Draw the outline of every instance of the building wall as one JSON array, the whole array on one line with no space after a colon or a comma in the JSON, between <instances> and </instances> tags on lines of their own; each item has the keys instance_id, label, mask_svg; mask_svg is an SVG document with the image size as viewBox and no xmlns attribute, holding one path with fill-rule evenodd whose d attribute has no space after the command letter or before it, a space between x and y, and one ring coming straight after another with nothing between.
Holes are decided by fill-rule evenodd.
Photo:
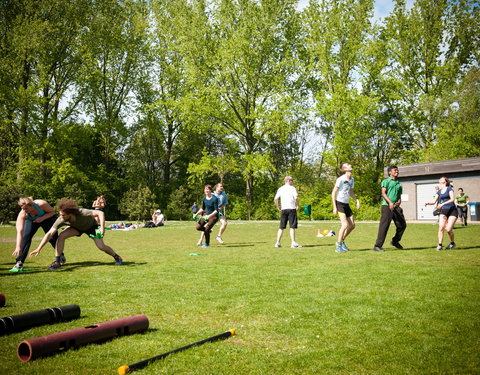
<instances>
[{"instance_id":1,"label":"building wall","mask_svg":"<svg viewBox=\"0 0 480 375\"><path fill-rule=\"evenodd\" d=\"M404 214L407 220L422 220L418 216L417 209L418 205L422 205L426 202L417 202L417 184L433 183L437 183L439 178L445 174L437 174L439 175L429 175L419 176L403 177L399 174L399 181L401 182L403 189L403 193L408 195L408 201L402 203ZM451 180L456 194L459 187L463 188L465 193L469 196L470 202L480 202L480 173L476 170L475 172L465 173L449 173L444 175ZM432 191L432 196L433 198L434 191Z\"/></svg>"}]
</instances>

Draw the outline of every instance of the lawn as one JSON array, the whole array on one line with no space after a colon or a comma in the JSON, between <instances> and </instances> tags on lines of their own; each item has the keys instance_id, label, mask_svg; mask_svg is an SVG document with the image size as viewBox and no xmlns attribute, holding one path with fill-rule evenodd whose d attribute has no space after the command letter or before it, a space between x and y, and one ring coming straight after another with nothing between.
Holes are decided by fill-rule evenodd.
<instances>
[{"instance_id":1,"label":"lawn","mask_svg":"<svg viewBox=\"0 0 480 375\"><path fill-rule=\"evenodd\" d=\"M7 305L0 309L1 317L51 307L77 303L81 308L81 319L34 328L0 338L0 374L116 374L119 366L133 363L234 328L238 333L233 337L187 350L151 364L137 374L480 374L480 225L456 228L457 249L449 251L435 251L437 226L433 224L409 224L402 242L406 250L397 250L386 244L384 253L371 252L379 225L375 223L359 223L347 242L351 250L345 254L334 253L334 237L316 238L317 229L338 229L338 223L301 222L296 239L304 248L290 249L287 229L280 250L273 247L278 226L276 222L231 222L224 236L225 245L213 243L209 249L202 249L195 245L198 238L193 222L170 222L163 228L108 232L104 240L124 258L125 266L114 266L112 258L96 249L87 237L68 239L66 247L67 264L59 271L49 271L45 268L53 259L53 250L48 244L38 258L28 260L26 266L30 271L17 274L7 272L15 262L11 255L15 244L6 241L15 237L14 226L0 227L0 292L6 295ZM17 345L23 340L138 314L147 314L151 325L148 331L78 348L23 363L16 356ZM44 235L40 228L35 239Z\"/></svg>"}]
</instances>

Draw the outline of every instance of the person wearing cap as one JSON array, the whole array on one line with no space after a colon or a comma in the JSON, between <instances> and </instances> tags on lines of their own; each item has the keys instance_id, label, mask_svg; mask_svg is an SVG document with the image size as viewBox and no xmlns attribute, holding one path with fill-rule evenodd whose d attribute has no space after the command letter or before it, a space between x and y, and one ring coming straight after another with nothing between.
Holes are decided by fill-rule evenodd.
<instances>
[{"instance_id":1,"label":"person wearing cap","mask_svg":"<svg viewBox=\"0 0 480 375\"><path fill-rule=\"evenodd\" d=\"M155 225L155 227L164 226L164 215L162 214L160 209L158 209L153 213L152 217L152 221Z\"/></svg>"}]
</instances>

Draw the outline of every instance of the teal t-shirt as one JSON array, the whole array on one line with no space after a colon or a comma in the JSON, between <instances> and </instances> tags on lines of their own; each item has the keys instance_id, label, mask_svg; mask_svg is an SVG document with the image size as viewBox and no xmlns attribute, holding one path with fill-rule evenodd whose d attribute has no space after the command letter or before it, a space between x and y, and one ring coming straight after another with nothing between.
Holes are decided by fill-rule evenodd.
<instances>
[{"instance_id":1,"label":"teal t-shirt","mask_svg":"<svg viewBox=\"0 0 480 375\"><path fill-rule=\"evenodd\" d=\"M402 192L402 187L399 181L394 179L390 177L388 177L382 181L381 186L382 188L386 188L386 194L390 200L394 203L396 202L400 199ZM382 205L389 205L389 204L382 196Z\"/></svg>"}]
</instances>

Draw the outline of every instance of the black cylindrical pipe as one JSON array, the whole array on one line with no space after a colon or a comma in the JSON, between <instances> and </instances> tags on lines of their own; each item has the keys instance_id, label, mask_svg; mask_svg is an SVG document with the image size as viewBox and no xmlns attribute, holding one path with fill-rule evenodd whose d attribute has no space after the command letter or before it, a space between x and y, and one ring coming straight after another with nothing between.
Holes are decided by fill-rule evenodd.
<instances>
[{"instance_id":1,"label":"black cylindrical pipe","mask_svg":"<svg viewBox=\"0 0 480 375\"><path fill-rule=\"evenodd\" d=\"M4 307L6 302L6 298L4 294L0 294L0 307Z\"/></svg>"},{"instance_id":2,"label":"black cylindrical pipe","mask_svg":"<svg viewBox=\"0 0 480 375\"><path fill-rule=\"evenodd\" d=\"M43 356L63 350L67 350L73 347L77 347L91 343L103 341L114 337L121 336L143 331L148 329L149 323L148 319L144 314L131 317L125 318L97 324L49 335L22 341L17 348L17 353L20 360L26 362L41 356Z\"/></svg>"},{"instance_id":3,"label":"black cylindrical pipe","mask_svg":"<svg viewBox=\"0 0 480 375\"><path fill-rule=\"evenodd\" d=\"M8 316L0 319L0 336L25 330L34 327L42 325L56 323L76 319L80 317L80 307L75 304L49 308L41 310L38 310L21 314Z\"/></svg>"}]
</instances>

